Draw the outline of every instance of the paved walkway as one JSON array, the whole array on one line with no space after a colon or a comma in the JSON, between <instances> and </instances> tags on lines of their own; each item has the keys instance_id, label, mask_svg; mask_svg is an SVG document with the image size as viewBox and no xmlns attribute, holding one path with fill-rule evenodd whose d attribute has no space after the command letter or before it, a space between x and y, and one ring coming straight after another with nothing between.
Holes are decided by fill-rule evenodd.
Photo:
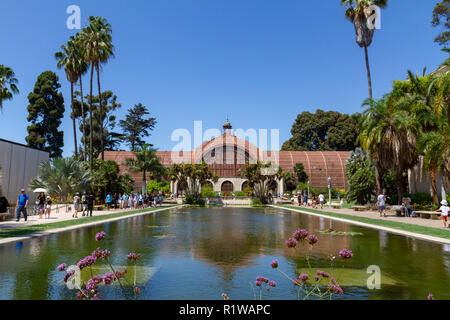
<instances>
[{"instance_id":1,"label":"paved walkway","mask_svg":"<svg viewBox=\"0 0 450 320\"><path fill-rule=\"evenodd\" d=\"M324 206L323 210L319 208L314 210L353 216L364 217L379 220L400 222L410 224L435 228L444 229L442 220L440 218L439 220L425 219L418 217L413 218L411 217L399 217L394 213L387 212L387 217L380 217L378 211L359 211L357 212L352 209L343 208L339 209L335 209ZM293 207L300 210L305 208L308 209L313 209L312 207L308 207L300 206L297 205ZM450 228L448 228L448 229L450 233Z\"/></svg>"},{"instance_id":2,"label":"paved walkway","mask_svg":"<svg viewBox=\"0 0 450 320\"><path fill-rule=\"evenodd\" d=\"M19 227L27 227L42 224L52 223L64 221L69 220L76 220L72 217L73 211L66 212L65 208L60 208L58 214L55 209L50 213L50 218L44 218L44 214L40 220L39 215L28 216L26 223L22 215L19 223L14 220L16 219L4 221L0 221L0 230L11 229ZM136 211L142 209L115 209L111 210L93 211L93 216L100 216L117 213ZM83 217L80 211L77 219L86 219L86 222L89 222L89 217ZM157 208L163 208L169 205L164 205Z\"/></svg>"}]
</instances>

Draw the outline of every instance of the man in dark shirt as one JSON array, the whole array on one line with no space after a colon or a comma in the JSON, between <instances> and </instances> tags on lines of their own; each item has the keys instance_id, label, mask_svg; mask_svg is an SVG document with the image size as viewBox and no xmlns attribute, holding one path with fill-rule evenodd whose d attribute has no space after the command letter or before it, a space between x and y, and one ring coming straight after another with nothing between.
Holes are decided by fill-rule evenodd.
<instances>
[{"instance_id":1,"label":"man in dark shirt","mask_svg":"<svg viewBox=\"0 0 450 320\"><path fill-rule=\"evenodd\" d=\"M87 198L88 215L92 217L93 208L95 199L94 195L91 193Z\"/></svg>"},{"instance_id":2,"label":"man in dark shirt","mask_svg":"<svg viewBox=\"0 0 450 320\"><path fill-rule=\"evenodd\" d=\"M8 208L8 201L6 197L2 196L1 198L0 196L0 213L6 213Z\"/></svg>"}]
</instances>

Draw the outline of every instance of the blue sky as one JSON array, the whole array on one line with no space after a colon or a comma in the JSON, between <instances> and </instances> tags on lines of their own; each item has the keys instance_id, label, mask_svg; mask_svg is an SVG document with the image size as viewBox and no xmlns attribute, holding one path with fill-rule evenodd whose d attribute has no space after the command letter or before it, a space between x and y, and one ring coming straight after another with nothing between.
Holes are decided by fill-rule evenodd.
<instances>
[{"instance_id":1,"label":"blue sky","mask_svg":"<svg viewBox=\"0 0 450 320\"><path fill-rule=\"evenodd\" d=\"M66 104L66 114L62 127L65 133L64 156L70 156L74 149L70 115L70 87L62 70L57 70L54 54L75 31L66 28L66 8L73 3L81 7L82 28L90 15L106 17L113 29L113 41L116 48L115 58L106 65L102 73L102 89L113 90L123 107L117 114L119 119L124 118L127 109L139 102L149 107L158 124L149 141L161 150L172 150L176 143L170 139L173 130L183 127L193 132L193 120L203 120L203 128L220 128L228 114L234 128L279 129L281 144L290 137L290 129L297 115L303 111L313 111L319 108L349 113L361 112L361 103L368 95L363 49L357 46L353 27L344 17L344 11L338 0L316 1L284 0L204 0L62 1L2 0L0 4L0 29L2 33L2 45L0 51L0 63L13 68L19 81L20 95L5 103L0 118L0 138L25 143L28 96L38 75L45 70L53 70L59 75ZM432 10L437 1L409 0L395 0L382 13L382 29L376 31L373 45L369 48L375 97L380 97L389 91L394 79L405 79L407 69L421 72L424 66L433 71L446 57L432 40L440 31L430 25ZM88 92L88 77L84 90Z\"/></svg>"}]
</instances>

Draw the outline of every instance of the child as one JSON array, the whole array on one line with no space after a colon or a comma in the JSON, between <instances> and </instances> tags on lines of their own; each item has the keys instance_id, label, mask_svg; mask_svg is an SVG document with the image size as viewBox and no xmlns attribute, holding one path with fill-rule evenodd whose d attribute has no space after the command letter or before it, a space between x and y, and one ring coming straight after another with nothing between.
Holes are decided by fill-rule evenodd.
<instances>
[{"instance_id":1,"label":"child","mask_svg":"<svg viewBox=\"0 0 450 320\"><path fill-rule=\"evenodd\" d=\"M437 212L441 212L441 219L443 220L444 228L447 228L447 223L449 211L448 203L447 200L442 200L441 203L442 206L437 210L435 211Z\"/></svg>"},{"instance_id":2,"label":"child","mask_svg":"<svg viewBox=\"0 0 450 320\"><path fill-rule=\"evenodd\" d=\"M386 201L387 197L385 195L386 191L384 188L383 191L379 196L378 194L377 201L377 205L380 216L381 218L384 213L384 217L388 217L386 215Z\"/></svg>"}]
</instances>

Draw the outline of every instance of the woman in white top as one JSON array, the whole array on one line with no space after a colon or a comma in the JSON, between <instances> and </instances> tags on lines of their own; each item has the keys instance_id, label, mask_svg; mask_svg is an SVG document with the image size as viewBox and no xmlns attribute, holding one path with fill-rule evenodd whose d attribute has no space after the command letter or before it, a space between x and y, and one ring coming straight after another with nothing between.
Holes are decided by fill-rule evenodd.
<instances>
[{"instance_id":1,"label":"woman in white top","mask_svg":"<svg viewBox=\"0 0 450 320\"><path fill-rule=\"evenodd\" d=\"M442 206L437 210L435 211L437 212L441 212L441 219L443 220L444 228L447 228L447 223L449 211L448 203L447 200L442 200L441 203Z\"/></svg>"}]
</instances>

